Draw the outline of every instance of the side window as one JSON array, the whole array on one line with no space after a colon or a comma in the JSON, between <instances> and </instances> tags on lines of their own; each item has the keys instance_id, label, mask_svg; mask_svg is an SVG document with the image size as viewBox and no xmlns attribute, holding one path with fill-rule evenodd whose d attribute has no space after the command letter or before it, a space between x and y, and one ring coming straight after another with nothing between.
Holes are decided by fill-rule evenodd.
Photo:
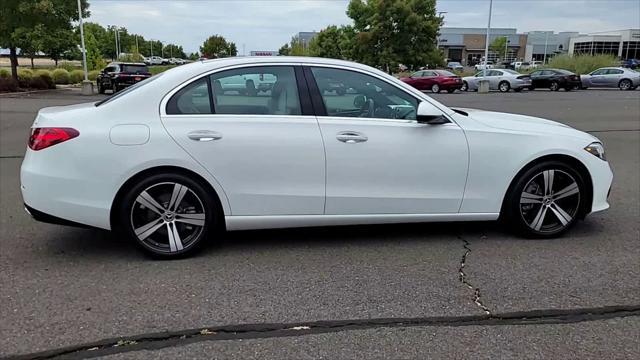
<instances>
[{"instance_id":1,"label":"side window","mask_svg":"<svg viewBox=\"0 0 640 360\"><path fill-rule=\"evenodd\" d=\"M433 77L438 75L435 72L431 71L425 71L424 74L425 77Z\"/></svg>"},{"instance_id":2,"label":"side window","mask_svg":"<svg viewBox=\"0 0 640 360\"><path fill-rule=\"evenodd\" d=\"M397 119L416 119L416 111L418 104L418 100L409 94L386 82L374 77L353 71L338 69L314 67L311 70L320 91L328 116ZM341 89L341 91L332 91L335 89Z\"/></svg>"},{"instance_id":3,"label":"side window","mask_svg":"<svg viewBox=\"0 0 640 360\"><path fill-rule=\"evenodd\" d=\"M608 69L607 74L611 75L615 75L622 74L623 72L622 70L616 69Z\"/></svg>"},{"instance_id":4,"label":"side window","mask_svg":"<svg viewBox=\"0 0 640 360\"><path fill-rule=\"evenodd\" d=\"M208 83L206 78L202 78L193 82L176 93L172 97L167 104L166 110L167 114L212 114L211 108Z\"/></svg>"},{"instance_id":5,"label":"side window","mask_svg":"<svg viewBox=\"0 0 640 360\"><path fill-rule=\"evenodd\" d=\"M234 69L215 73L210 76L213 93L214 109L216 114L252 114L275 115L301 115L301 107L294 69L290 66L264 66L260 67L250 67Z\"/></svg>"},{"instance_id":6,"label":"side window","mask_svg":"<svg viewBox=\"0 0 640 360\"><path fill-rule=\"evenodd\" d=\"M416 72L411 76L415 78L423 77L424 75L424 71L419 71L417 72Z\"/></svg>"},{"instance_id":7,"label":"side window","mask_svg":"<svg viewBox=\"0 0 640 360\"><path fill-rule=\"evenodd\" d=\"M531 73L530 76L538 76L542 75L542 72L540 71L535 71Z\"/></svg>"},{"instance_id":8,"label":"side window","mask_svg":"<svg viewBox=\"0 0 640 360\"><path fill-rule=\"evenodd\" d=\"M599 69L591 73L591 75L604 75L606 73L606 69Z\"/></svg>"}]
</instances>

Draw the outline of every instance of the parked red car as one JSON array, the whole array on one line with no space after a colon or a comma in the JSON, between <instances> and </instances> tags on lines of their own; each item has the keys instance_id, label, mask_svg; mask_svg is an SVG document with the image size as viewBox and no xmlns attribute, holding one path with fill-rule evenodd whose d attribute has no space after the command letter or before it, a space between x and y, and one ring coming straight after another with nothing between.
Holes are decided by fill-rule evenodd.
<instances>
[{"instance_id":1,"label":"parked red car","mask_svg":"<svg viewBox=\"0 0 640 360\"><path fill-rule=\"evenodd\" d=\"M416 72L409 77L401 78L399 79L422 91L426 91L429 90L435 93L439 93L441 90L445 90L450 93L460 89L463 85L462 79L458 76L446 70L422 70Z\"/></svg>"}]
</instances>

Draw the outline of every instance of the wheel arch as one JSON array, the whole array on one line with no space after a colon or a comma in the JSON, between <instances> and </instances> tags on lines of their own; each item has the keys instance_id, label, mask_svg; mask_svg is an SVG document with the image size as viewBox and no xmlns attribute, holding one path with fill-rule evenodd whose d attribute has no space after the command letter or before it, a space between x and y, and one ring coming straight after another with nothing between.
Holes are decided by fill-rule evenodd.
<instances>
[{"instance_id":1,"label":"wheel arch","mask_svg":"<svg viewBox=\"0 0 640 360\"><path fill-rule=\"evenodd\" d=\"M629 78L625 77L625 78L620 79L618 83L618 88L622 82L625 81L625 80L630 82L632 87L633 85L633 81Z\"/></svg>"},{"instance_id":2,"label":"wheel arch","mask_svg":"<svg viewBox=\"0 0 640 360\"><path fill-rule=\"evenodd\" d=\"M547 161L556 161L564 163L576 169L583 179L587 188L586 195L586 201L584 201L578 214L579 218L583 218L592 211L591 210L593 199L593 184L590 173L585 165L578 159L572 156L563 154L549 154L537 158L531 161L521 168L511 180L507 189L503 196L500 214L502 218L506 207L505 205L512 190L520 176L534 166Z\"/></svg>"},{"instance_id":3,"label":"wheel arch","mask_svg":"<svg viewBox=\"0 0 640 360\"><path fill-rule=\"evenodd\" d=\"M154 174L171 173L175 173L187 176L196 181L212 194L215 201L215 207L219 214L219 218L217 223L222 229L226 228L224 212L220 196L214 188L205 178L193 171L179 166L156 166L142 170L132 176L124 182L118 190L111 205L110 216L110 220L111 228L114 229L117 222L117 216L116 212L120 205L127 191L140 179Z\"/></svg>"}]
</instances>

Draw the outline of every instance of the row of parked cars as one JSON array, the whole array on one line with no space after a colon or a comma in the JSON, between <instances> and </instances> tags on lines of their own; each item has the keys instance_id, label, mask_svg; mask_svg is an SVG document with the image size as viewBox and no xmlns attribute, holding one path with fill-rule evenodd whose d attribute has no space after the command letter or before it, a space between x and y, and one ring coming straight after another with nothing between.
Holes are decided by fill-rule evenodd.
<instances>
[{"instance_id":1,"label":"row of parked cars","mask_svg":"<svg viewBox=\"0 0 640 360\"><path fill-rule=\"evenodd\" d=\"M488 69L480 71L473 76L461 77L447 70L421 70L400 79L422 91L430 91L436 93L443 91L451 93L457 90L464 91L477 91L481 80L488 80L490 90L498 90L502 92L507 92L511 90L518 92L524 89L533 90L537 88L544 88L556 91L563 89L570 91L576 89L586 89L590 87L616 87L622 90L633 90L640 86L640 73L632 69L619 67L609 67L598 69L588 74L578 75L566 70L548 68L535 70L529 74L523 74L511 69Z\"/></svg>"},{"instance_id":2,"label":"row of parked cars","mask_svg":"<svg viewBox=\"0 0 640 360\"><path fill-rule=\"evenodd\" d=\"M181 65L186 63L189 61L182 59L173 57L171 58L165 58L158 56L151 56L149 57L144 57L144 60L143 60L146 65Z\"/></svg>"}]
</instances>

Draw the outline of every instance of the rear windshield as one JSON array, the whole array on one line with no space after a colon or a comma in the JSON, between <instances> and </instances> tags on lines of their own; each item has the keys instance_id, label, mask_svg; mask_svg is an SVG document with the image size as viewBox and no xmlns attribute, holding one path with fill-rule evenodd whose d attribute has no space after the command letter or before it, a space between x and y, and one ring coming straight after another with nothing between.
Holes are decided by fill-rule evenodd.
<instances>
[{"instance_id":1,"label":"rear windshield","mask_svg":"<svg viewBox=\"0 0 640 360\"><path fill-rule=\"evenodd\" d=\"M146 65L133 65L123 64L122 66L121 64L122 72L131 73L149 73L149 70Z\"/></svg>"},{"instance_id":2,"label":"rear windshield","mask_svg":"<svg viewBox=\"0 0 640 360\"><path fill-rule=\"evenodd\" d=\"M112 95L105 99L95 103L95 107L100 106L120 97L124 96L137 89L141 87L149 84L164 74L160 73L150 77L146 79L136 83L113 95Z\"/></svg>"}]
</instances>

